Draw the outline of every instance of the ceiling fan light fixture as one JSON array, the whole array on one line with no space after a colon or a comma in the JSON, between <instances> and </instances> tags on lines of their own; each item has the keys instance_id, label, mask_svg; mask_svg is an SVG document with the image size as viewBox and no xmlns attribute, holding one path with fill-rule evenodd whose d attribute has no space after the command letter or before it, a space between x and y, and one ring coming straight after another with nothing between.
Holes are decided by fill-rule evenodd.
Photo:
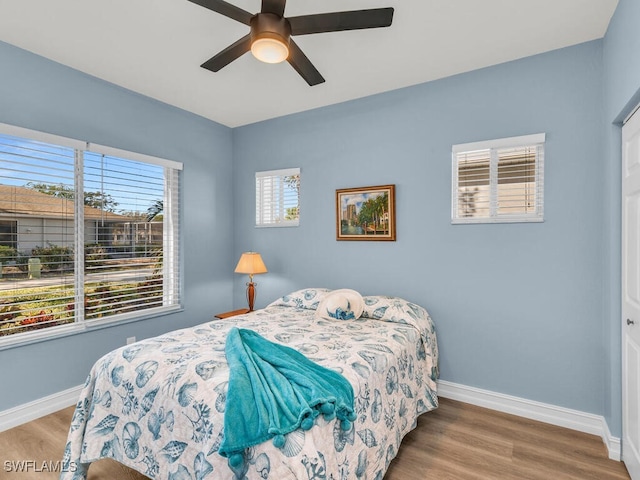
<instances>
[{"instance_id":1,"label":"ceiling fan light fixture","mask_svg":"<svg viewBox=\"0 0 640 480\"><path fill-rule=\"evenodd\" d=\"M260 12L253 14L233 5L226 0L188 0L210 10L221 14L250 27L250 33L239 39L202 64L201 67L216 72L249 51L259 60L266 63L279 63L286 60L301 77L311 86L317 85L326 81L292 38L297 35L306 35L318 33L386 27L391 25L394 12L394 7L325 13L288 17L283 16L287 0L262 0Z\"/></svg>"},{"instance_id":2,"label":"ceiling fan light fixture","mask_svg":"<svg viewBox=\"0 0 640 480\"><path fill-rule=\"evenodd\" d=\"M287 59L289 52L288 46L284 42L279 39L271 37L262 37L254 40L251 45L251 51L254 57L263 62L272 64L279 63Z\"/></svg>"}]
</instances>

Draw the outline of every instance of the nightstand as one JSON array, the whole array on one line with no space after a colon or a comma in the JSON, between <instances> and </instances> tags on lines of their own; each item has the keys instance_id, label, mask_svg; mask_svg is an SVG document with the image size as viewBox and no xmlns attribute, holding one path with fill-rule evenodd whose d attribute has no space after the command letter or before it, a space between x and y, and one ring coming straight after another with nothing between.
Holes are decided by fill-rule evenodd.
<instances>
[{"instance_id":1,"label":"nightstand","mask_svg":"<svg viewBox=\"0 0 640 480\"><path fill-rule=\"evenodd\" d=\"M237 309L239 310L235 310L217 314L214 316L219 319L223 319L239 315L245 314L249 312L249 309Z\"/></svg>"}]
</instances>

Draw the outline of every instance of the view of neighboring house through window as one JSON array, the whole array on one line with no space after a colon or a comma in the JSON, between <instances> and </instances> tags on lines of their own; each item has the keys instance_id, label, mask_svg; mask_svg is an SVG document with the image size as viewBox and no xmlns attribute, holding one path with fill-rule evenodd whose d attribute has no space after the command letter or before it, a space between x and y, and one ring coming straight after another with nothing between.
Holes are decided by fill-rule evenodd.
<instances>
[{"instance_id":1,"label":"view of neighboring house through window","mask_svg":"<svg viewBox=\"0 0 640 480\"><path fill-rule=\"evenodd\" d=\"M545 134L537 134L468 144L454 145L453 150L452 223L534 222L543 221L543 167Z\"/></svg>"},{"instance_id":2,"label":"view of neighboring house through window","mask_svg":"<svg viewBox=\"0 0 640 480\"><path fill-rule=\"evenodd\" d=\"M267 227L290 226L298 226L300 214L299 204L300 186L300 168L256 172L256 226Z\"/></svg>"},{"instance_id":3,"label":"view of neighboring house through window","mask_svg":"<svg viewBox=\"0 0 640 480\"><path fill-rule=\"evenodd\" d=\"M0 263L0 345L87 327L96 323L119 321L160 312L179 306L178 208L180 163L0 125Z\"/></svg>"}]
</instances>

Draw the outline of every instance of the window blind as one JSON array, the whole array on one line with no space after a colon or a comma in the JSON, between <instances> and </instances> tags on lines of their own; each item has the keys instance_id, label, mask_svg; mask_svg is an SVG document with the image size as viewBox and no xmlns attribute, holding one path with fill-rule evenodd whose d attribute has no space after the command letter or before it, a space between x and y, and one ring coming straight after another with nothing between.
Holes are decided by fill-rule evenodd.
<instances>
[{"instance_id":1,"label":"window blind","mask_svg":"<svg viewBox=\"0 0 640 480\"><path fill-rule=\"evenodd\" d=\"M543 221L543 178L544 134L535 135L453 146L452 223L458 223Z\"/></svg>"},{"instance_id":2,"label":"window blind","mask_svg":"<svg viewBox=\"0 0 640 480\"><path fill-rule=\"evenodd\" d=\"M300 211L299 206L300 182L300 168L256 172L256 226L299 226Z\"/></svg>"},{"instance_id":3,"label":"window blind","mask_svg":"<svg viewBox=\"0 0 640 480\"><path fill-rule=\"evenodd\" d=\"M0 135L0 219L11 226L11 234L0 248L0 261L2 265L2 281L0 285L0 336L7 336L75 322L75 299L76 291L74 283L75 253L74 245L75 215L74 209L75 199L74 172L75 149L7 135Z\"/></svg>"},{"instance_id":4,"label":"window blind","mask_svg":"<svg viewBox=\"0 0 640 480\"><path fill-rule=\"evenodd\" d=\"M56 137L40 135L69 145L65 146L0 133L0 257L2 277L0 288L0 343L17 334L44 336L43 329L61 331L62 325L79 327L90 323L118 321L178 306L181 300L179 250L180 174L182 163ZM0 131L6 131L8 126L0 126Z\"/></svg>"},{"instance_id":5,"label":"window blind","mask_svg":"<svg viewBox=\"0 0 640 480\"><path fill-rule=\"evenodd\" d=\"M85 224L84 243L85 273L84 277L85 295L85 319L90 320L174 304L179 298L176 272L178 268L178 194L178 169L97 153L92 151L84 153Z\"/></svg>"}]
</instances>

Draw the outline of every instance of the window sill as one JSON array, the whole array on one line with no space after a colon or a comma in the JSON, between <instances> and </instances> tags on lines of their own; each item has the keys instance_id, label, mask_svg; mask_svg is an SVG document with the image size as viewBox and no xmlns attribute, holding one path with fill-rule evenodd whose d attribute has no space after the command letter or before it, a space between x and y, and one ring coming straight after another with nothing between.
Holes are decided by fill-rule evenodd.
<instances>
[{"instance_id":1,"label":"window sill","mask_svg":"<svg viewBox=\"0 0 640 480\"><path fill-rule=\"evenodd\" d=\"M540 217L495 217L493 218L485 218L463 219L452 219L450 223L454 225L475 224L484 224L507 223L540 223L544 222L544 219Z\"/></svg>"},{"instance_id":2,"label":"window sill","mask_svg":"<svg viewBox=\"0 0 640 480\"><path fill-rule=\"evenodd\" d=\"M291 223L281 222L283 223L265 224L255 225L256 228L282 228L299 227L299 223Z\"/></svg>"}]
</instances>

